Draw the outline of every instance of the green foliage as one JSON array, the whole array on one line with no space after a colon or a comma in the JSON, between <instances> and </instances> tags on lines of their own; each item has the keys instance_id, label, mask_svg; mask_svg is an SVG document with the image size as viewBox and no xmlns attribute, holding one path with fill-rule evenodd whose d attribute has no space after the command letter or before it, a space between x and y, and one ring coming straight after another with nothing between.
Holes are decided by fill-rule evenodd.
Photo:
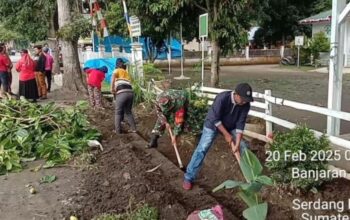
<instances>
[{"instance_id":1,"label":"green foliage","mask_svg":"<svg viewBox=\"0 0 350 220\"><path fill-rule=\"evenodd\" d=\"M298 21L310 16L313 15L313 5L320 0L311 0L307 1L301 0L267 0L265 2L263 12L264 10L263 16L258 20L258 24L262 29L258 34L260 38L260 42L262 38L264 44L273 44L279 42L284 44L286 40L287 41L292 41L296 35L300 35L304 32L307 36L311 34L311 27L306 25L302 25L298 24Z\"/></svg>"},{"instance_id":2,"label":"green foliage","mask_svg":"<svg viewBox=\"0 0 350 220\"><path fill-rule=\"evenodd\" d=\"M17 40L21 38L21 35L19 33L15 32L10 29L6 29L3 25L0 25L0 42L8 42L12 40Z\"/></svg>"},{"instance_id":3,"label":"green foliage","mask_svg":"<svg viewBox=\"0 0 350 220\"><path fill-rule=\"evenodd\" d=\"M329 142L326 136L322 136L321 138L316 138L313 132L305 126L300 126L286 133L280 133L276 135L273 142L270 147L270 152L277 152L278 158L267 161L266 165L272 173L272 177L279 183L286 184L290 184L291 187L298 187L302 189L308 190L319 187L326 179L322 179L316 180L312 178L292 178L292 168L297 168L300 170L327 170L327 166L328 162L326 160L318 160L312 161L313 151L318 152L325 152L330 149ZM302 152L306 154L306 161L296 161L291 159L291 157L286 158L286 151L291 151L291 153L297 153Z\"/></svg>"},{"instance_id":4,"label":"green foliage","mask_svg":"<svg viewBox=\"0 0 350 220\"><path fill-rule=\"evenodd\" d=\"M111 34L127 37L129 37L128 29L126 21L124 15L123 7L121 3L119 2L108 2L108 7L105 13L105 18L108 24L108 29Z\"/></svg>"},{"instance_id":5,"label":"green foliage","mask_svg":"<svg viewBox=\"0 0 350 220\"><path fill-rule=\"evenodd\" d=\"M153 79L157 81L164 80L165 78L165 77L162 71L158 68L152 63L148 63L143 65L143 69L146 82L147 81Z\"/></svg>"},{"instance_id":6,"label":"green foliage","mask_svg":"<svg viewBox=\"0 0 350 220\"><path fill-rule=\"evenodd\" d=\"M194 135L200 134L202 130L204 121L207 114L209 108L208 104L208 100L207 98L203 98L198 95L201 91L189 89L188 94L189 103L186 116L186 123L188 127L187 130Z\"/></svg>"},{"instance_id":7,"label":"green foliage","mask_svg":"<svg viewBox=\"0 0 350 220\"><path fill-rule=\"evenodd\" d=\"M42 158L47 160L46 167L51 167L57 164L62 163L71 158L73 154L82 152L86 149L88 141L97 139L101 136L98 131L91 128L86 116L83 112L87 107L87 102L78 102L75 107L67 108L59 108L52 103L45 105L36 105L25 100L4 100L0 102L0 173L4 173L21 168L20 160L29 160L26 158Z\"/></svg>"},{"instance_id":8,"label":"green foliage","mask_svg":"<svg viewBox=\"0 0 350 220\"><path fill-rule=\"evenodd\" d=\"M312 8L313 9L313 13L316 14L323 12L327 10L331 10L332 8L332 0L317 0L314 4Z\"/></svg>"},{"instance_id":9,"label":"green foliage","mask_svg":"<svg viewBox=\"0 0 350 220\"><path fill-rule=\"evenodd\" d=\"M314 59L318 59L319 57L319 53L322 52L329 52L330 50L330 42L325 33L323 32L318 32L312 37L308 43L308 47L310 51L310 52L313 56Z\"/></svg>"},{"instance_id":10,"label":"green foliage","mask_svg":"<svg viewBox=\"0 0 350 220\"><path fill-rule=\"evenodd\" d=\"M81 15L80 14L76 14L72 17L72 21L68 24L67 24L62 27L61 26L58 32L57 31L57 36L67 41L78 41L78 40L81 36L82 38L87 37L90 35L90 30L91 32L92 27L89 20Z\"/></svg>"},{"instance_id":11,"label":"green foliage","mask_svg":"<svg viewBox=\"0 0 350 220\"><path fill-rule=\"evenodd\" d=\"M143 81L139 80L133 80L132 83L132 85L134 93L134 104L140 104L140 103L144 104L146 108L149 108L153 106L156 96L150 89L150 85L149 83L148 89L144 89L142 85L143 83Z\"/></svg>"},{"instance_id":12,"label":"green foliage","mask_svg":"<svg viewBox=\"0 0 350 220\"><path fill-rule=\"evenodd\" d=\"M51 14L54 10L56 2L55 0L14 0L8 1L2 0L4 1L0 1L0 22L5 25L3 26L7 29L19 34L30 41L35 42L46 39L49 27L49 19Z\"/></svg>"},{"instance_id":13,"label":"green foliage","mask_svg":"<svg viewBox=\"0 0 350 220\"><path fill-rule=\"evenodd\" d=\"M159 214L157 209L153 207L151 207L147 204L143 204L145 205L140 206L134 210L130 212L128 212L124 214L103 214L97 217L93 218L93 220L158 220L159 218Z\"/></svg>"},{"instance_id":14,"label":"green foliage","mask_svg":"<svg viewBox=\"0 0 350 220\"><path fill-rule=\"evenodd\" d=\"M212 191L215 192L224 189L230 189L234 188L239 187L240 191L238 193L239 197L248 205L248 209L244 210L243 215L246 219L251 220L262 220L266 219L267 214L268 206L266 202L263 203L259 193L261 189L264 185L273 185L273 181L268 177L261 174L263 169L261 164L257 157L249 150L246 150L243 154L240 163L240 167L243 174L247 182L247 183L242 182L233 180L228 180L221 184Z\"/></svg>"}]
</instances>

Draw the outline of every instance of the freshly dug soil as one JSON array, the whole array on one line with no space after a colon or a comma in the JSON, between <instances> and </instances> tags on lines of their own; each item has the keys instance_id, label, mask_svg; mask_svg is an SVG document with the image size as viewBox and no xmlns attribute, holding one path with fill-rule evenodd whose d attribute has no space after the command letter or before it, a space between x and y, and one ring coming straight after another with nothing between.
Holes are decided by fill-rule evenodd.
<instances>
[{"instance_id":1,"label":"freshly dug soil","mask_svg":"<svg viewBox=\"0 0 350 220\"><path fill-rule=\"evenodd\" d=\"M129 134L117 135L113 134L113 112L107 110L103 113L94 112L90 116L92 123L96 125L103 133L103 143L104 151L97 155L96 169L84 172L82 183L79 190L74 197L73 205L67 211L66 216L74 215L82 219L90 219L102 213L124 213L133 209L139 204L146 203L158 209L160 215L160 219L172 220L173 219L186 219L189 214L195 210L209 208L219 203L200 188L187 192L182 189L182 171L156 150L154 149L145 149L146 142L137 134ZM232 213L226 209L225 214L230 219L239 219L232 215ZM149 171L158 166L160 167L154 171Z\"/></svg>"},{"instance_id":2,"label":"freshly dug soil","mask_svg":"<svg viewBox=\"0 0 350 220\"><path fill-rule=\"evenodd\" d=\"M114 120L112 111L108 110L102 113L95 112L90 115L93 124L97 126L103 133L103 140L104 151L97 156L97 168L84 173L82 183L79 190L74 197L74 205L68 209L67 215L74 214L82 219L89 219L101 213L122 213L133 208L140 203L145 202L159 209L161 219L171 220L184 219L194 210L209 208L219 203L225 207L225 219L244 219L242 213L247 207L236 195L236 190L230 190L212 193L212 189L227 179L244 180L237 162L223 138L219 135L212 148L209 152L204 162L203 167L198 176L194 189L188 192L184 191L181 186L183 173L178 167L176 157L169 137L165 135L159 139L159 147L155 149L144 149L146 143L144 139L148 140L156 118L154 112L148 112L141 107L135 108L138 134L130 134L116 135L112 133ZM263 199L269 203L268 219L277 220L301 219L302 212L312 215L324 215L339 214L336 210L321 211L317 210L293 210L293 199L299 199L303 201L315 201L319 199L323 201L344 201L347 206L350 195L350 181L343 179L336 179L324 185L318 193L300 193L284 191L275 187L265 188L262 192ZM191 137L183 135L179 144L179 150L184 166L188 163L196 146L199 137ZM252 150L263 163L265 160L265 144L254 139L250 144ZM159 165L161 166L153 172L146 172ZM350 214L347 208L342 214Z\"/></svg>"},{"instance_id":3,"label":"freshly dug soil","mask_svg":"<svg viewBox=\"0 0 350 220\"><path fill-rule=\"evenodd\" d=\"M195 183L206 191L241 219L244 219L242 213L247 207L243 201L235 194L236 190L228 190L215 193L211 193L212 189L228 179L245 181L237 162L233 157L230 149L221 135L219 135L206 157L201 170ZM335 179L324 185L316 194L309 192L305 193L297 192L290 192L273 187L265 188L262 192L263 200L268 202L269 206L268 215L267 219L276 220L302 219L302 214L306 213L310 215L336 215L339 213L335 210L293 210L293 200L298 199L301 201L316 201L319 199L322 201L344 201L345 206L350 205L350 181L345 179ZM184 135L178 147L184 165L188 164L200 137L191 138ZM155 113L150 113L146 115L143 113L138 128L143 137L148 138L153 127L156 119ZM170 141L170 137L165 135L159 139L160 146L157 149L176 165L178 163ZM265 153L265 143L254 139L250 143L250 148L257 156L263 164L266 158ZM350 216L350 209L346 208L341 214Z\"/></svg>"}]
</instances>

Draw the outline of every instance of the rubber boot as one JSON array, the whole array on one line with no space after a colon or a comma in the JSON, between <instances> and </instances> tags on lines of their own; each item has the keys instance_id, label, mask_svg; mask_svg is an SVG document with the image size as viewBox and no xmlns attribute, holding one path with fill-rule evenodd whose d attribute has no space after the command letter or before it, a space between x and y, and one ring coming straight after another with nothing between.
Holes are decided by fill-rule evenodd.
<instances>
[{"instance_id":1,"label":"rubber boot","mask_svg":"<svg viewBox=\"0 0 350 220\"><path fill-rule=\"evenodd\" d=\"M157 141L159 137L159 135L153 134L152 134L150 142L147 144L147 148L156 148L158 145Z\"/></svg>"}]
</instances>

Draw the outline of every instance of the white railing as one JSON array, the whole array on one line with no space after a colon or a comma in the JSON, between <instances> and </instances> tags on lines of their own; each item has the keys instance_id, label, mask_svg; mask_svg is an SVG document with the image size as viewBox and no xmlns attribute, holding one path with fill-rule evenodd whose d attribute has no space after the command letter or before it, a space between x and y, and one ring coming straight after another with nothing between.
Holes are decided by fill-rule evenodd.
<instances>
[{"instance_id":1,"label":"white railing","mask_svg":"<svg viewBox=\"0 0 350 220\"><path fill-rule=\"evenodd\" d=\"M262 101L255 101L251 103L251 106L262 110L263 111L250 110L249 115L263 119L266 121L266 134L262 135L251 131L245 131L246 135L253 137L266 142L271 142L272 138L273 130L272 131L273 124L276 124L286 128L291 129L295 128L298 125L283 119L278 118L272 115L272 104L277 105L290 107L295 109L307 111L316 113L337 118L348 121L350 121L350 113L332 110L325 108L311 105L288 100L271 96L271 90L265 90L265 94L253 92L253 97ZM203 97L207 97L209 100L208 104L211 105L214 99L218 93L229 90L213 88L209 87L201 87L197 93L198 95ZM335 145L348 149L350 149L350 141L339 137L333 136L328 136L330 142ZM319 137L323 135L323 133L315 130L311 130L315 133L315 135Z\"/></svg>"}]
</instances>

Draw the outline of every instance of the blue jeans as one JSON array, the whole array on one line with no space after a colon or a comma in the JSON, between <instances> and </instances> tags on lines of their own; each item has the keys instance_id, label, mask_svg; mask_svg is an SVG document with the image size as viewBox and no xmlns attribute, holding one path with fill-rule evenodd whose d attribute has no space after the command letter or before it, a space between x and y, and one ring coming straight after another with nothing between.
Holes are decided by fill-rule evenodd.
<instances>
[{"instance_id":1,"label":"blue jeans","mask_svg":"<svg viewBox=\"0 0 350 220\"><path fill-rule=\"evenodd\" d=\"M186 172L184 177L186 181L193 183L201 167L205 157L207 153L211 147L218 133L219 132L208 128L204 126L203 129L202 133L201 138L197 147L192 156L190 163L188 164ZM241 140L240 145L240 151L241 155L248 147L248 143L246 141L242 140ZM236 139L236 131L232 129L231 133L234 139L235 141Z\"/></svg>"},{"instance_id":2,"label":"blue jeans","mask_svg":"<svg viewBox=\"0 0 350 220\"><path fill-rule=\"evenodd\" d=\"M9 81L8 74L7 72L1 72L0 70L0 88L1 90L1 87L4 92L8 92L9 85Z\"/></svg>"}]
</instances>

